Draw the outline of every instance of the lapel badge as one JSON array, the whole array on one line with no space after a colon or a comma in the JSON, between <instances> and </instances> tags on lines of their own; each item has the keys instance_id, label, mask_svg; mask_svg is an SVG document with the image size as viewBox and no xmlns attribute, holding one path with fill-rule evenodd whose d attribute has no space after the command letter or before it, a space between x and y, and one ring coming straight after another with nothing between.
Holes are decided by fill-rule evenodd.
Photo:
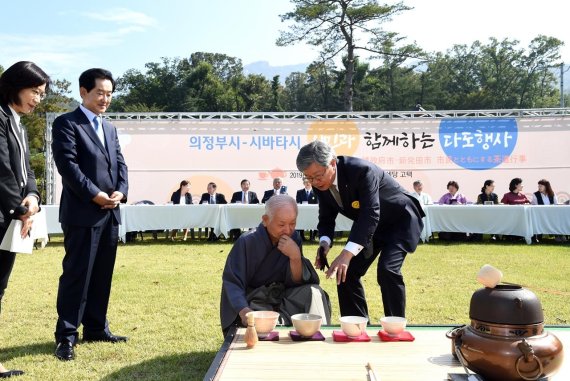
<instances>
[{"instance_id":1,"label":"lapel badge","mask_svg":"<svg viewBox=\"0 0 570 381\"><path fill-rule=\"evenodd\" d=\"M359 201L357 200L355 201L353 201L351 205L353 209L359 209L360 207Z\"/></svg>"}]
</instances>

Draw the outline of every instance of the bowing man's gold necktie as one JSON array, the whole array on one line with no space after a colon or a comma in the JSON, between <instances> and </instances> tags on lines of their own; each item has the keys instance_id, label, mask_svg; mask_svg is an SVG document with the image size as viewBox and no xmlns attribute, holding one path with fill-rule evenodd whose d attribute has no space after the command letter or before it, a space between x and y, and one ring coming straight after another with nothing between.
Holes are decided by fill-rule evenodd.
<instances>
[{"instance_id":1,"label":"bowing man's gold necktie","mask_svg":"<svg viewBox=\"0 0 570 381\"><path fill-rule=\"evenodd\" d=\"M330 188L329 189L333 197L337 203L342 209L343 207L343 206L340 194L336 186L337 185L331 184Z\"/></svg>"}]
</instances>

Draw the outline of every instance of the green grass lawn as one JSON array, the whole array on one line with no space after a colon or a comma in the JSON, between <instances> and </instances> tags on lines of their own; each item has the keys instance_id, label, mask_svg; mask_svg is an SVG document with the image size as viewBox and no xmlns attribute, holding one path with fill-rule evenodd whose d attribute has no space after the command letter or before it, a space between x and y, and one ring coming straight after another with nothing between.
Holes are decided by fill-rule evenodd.
<instances>
[{"instance_id":1,"label":"green grass lawn","mask_svg":"<svg viewBox=\"0 0 570 381\"><path fill-rule=\"evenodd\" d=\"M128 343L113 344L99 343L80 344L76 349L77 359L70 362L60 362L53 356L54 344L53 333L57 317L55 303L63 253L61 238L55 238L45 249L34 251L33 255L19 255L3 303L0 319L0 361L9 368L23 369L27 374L17 380L201 380L223 341L219 323L219 304L221 273L231 244L223 243L154 241L150 239L120 246L115 271L108 319L113 332L130 338ZM505 281L521 283L534 291L541 300L547 324L570 325L570 245L546 243L538 245L503 243L432 243L420 245L416 253L408 256L403 269L408 290L407 315L410 324L464 324L469 322L469 303L471 294L481 286L474 279L481 264L489 263L503 271ZM364 279L370 308L371 322L376 325L383 314L379 288L376 283L374 265ZM334 281L321 278L322 286L330 294L333 310L333 323L338 324L338 306ZM316 244L305 245L305 255L313 259Z\"/></svg>"}]
</instances>

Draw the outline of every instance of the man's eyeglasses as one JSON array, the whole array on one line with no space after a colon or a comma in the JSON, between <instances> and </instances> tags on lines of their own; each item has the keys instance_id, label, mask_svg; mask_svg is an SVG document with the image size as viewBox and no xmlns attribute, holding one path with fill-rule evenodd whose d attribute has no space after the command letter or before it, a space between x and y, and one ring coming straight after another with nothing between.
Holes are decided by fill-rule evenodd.
<instances>
[{"instance_id":1,"label":"man's eyeglasses","mask_svg":"<svg viewBox=\"0 0 570 381\"><path fill-rule=\"evenodd\" d=\"M42 92L36 89L31 89L31 92L34 98L39 98L40 100L44 100L46 97L46 93L44 92Z\"/></svg>"},{"instance_id":2,"label":"man's eyeglasses","mask_svg":"<svg viewBox=\"0 0 570 381\"><path fill-rule=\"evenodd\" d=\"M311 177L306 176L303 178L311 183L314 183L315 181L319 181L323 180L324 177L328 168L328 166L324 168L324 169L321 173L315 176Z\"/></svg>"}]
</instances>

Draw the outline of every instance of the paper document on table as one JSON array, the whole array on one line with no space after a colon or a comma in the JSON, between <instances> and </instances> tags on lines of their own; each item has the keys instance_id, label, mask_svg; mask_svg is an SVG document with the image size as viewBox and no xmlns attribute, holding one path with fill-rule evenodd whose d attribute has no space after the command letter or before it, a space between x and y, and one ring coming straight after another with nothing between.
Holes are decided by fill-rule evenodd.
<instances>
[{"instance_id":1,"label":"paper document on table","mask_svg":"<svg viewBox=\"0 0 570 381\"><path fill-rule=\"evenodd\" d=\"M0 250L3 250L16 253L22 253L31 254L33 249L34 239L29 236L29 235L24 238L21 237L22 221L20 220L12 220L8 228L0 245Z\"/></svg>"}]
</instances>

